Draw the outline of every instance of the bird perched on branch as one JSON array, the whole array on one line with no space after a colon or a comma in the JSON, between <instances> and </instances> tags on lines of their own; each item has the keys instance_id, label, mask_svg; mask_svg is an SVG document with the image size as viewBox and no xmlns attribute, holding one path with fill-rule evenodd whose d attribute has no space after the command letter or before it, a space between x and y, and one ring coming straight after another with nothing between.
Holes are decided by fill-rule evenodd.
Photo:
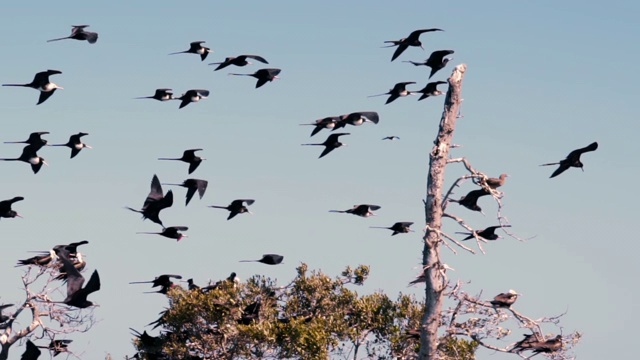
<instances>
[{"instance_id":1,"label":"bird perched on branch","mask_svg":"<svg viewBox=\"0 0 640 360\"><path fill-rule=\"evenodd\" d=\"M418 100L419 101L427 98L433 96L438 96L444 94L445 92L438 90L437 87L440 84L446 84L446 82L444 81L438 81L434 82L429 82L424 88L420 90L414 92L422 94Z\"/></svg>"},{"instance_id":2,"label":"bird perched on branch","mask_svg":"<svg viewBox=\"0 0 640 360\"><path fill-rule=\"evenodd\" d=\"M197 156L194 152L204 150L202 149L190 149L184 151L181 158L158 158L158 160L175 160L184 162L189 163L189 167L188 172L190 174L196 170L202 161L207 159Z\"/></svg>"},{"instance_id":3,"label":"bird perched on branch","mask_svg":"<svg viewBox=\"0 0 640 360\"><path fill-rule=\"evenodd\" d=\"M347 145L339 141L339 136L350 135L350 133L335 133L328 136L326 140L322 143L306 144L300 144L306 146L325 146L325 148L321 154L318 158L321 158L333 151L335 149L343 146L347 146Z\"/></svg>"},{"instance_id":4,"label":"bird perched on branch","mask_svg":"<svg viewBox=\"0 0 640 360\"><path fill-rule=\"evenodd\" d=\"M399 82L401 83L396 83L392 89L385 93L373 95L367 97L374 97L386 95L390 95L385 103L385 105L390 103L400 97L404 97L415 93L406 89L406 85L414 84L417 82Z\"/></svg>"},{"instance_id":5,"label":"bird perched on branch","mask_svg":"<svg viewBox=\"0 0 640 360\"><path fill-rule=\"evenodd\" d=\"M510 289L507 293L501 293L495 296L490 302L494 307L501 308L510 308L511 305L514 304L520 294L519 294L514 290Z\"/></svg>"},{"instance_id":6,"label":"bird perched on branch","mask_svg":"<svg viewBox=\"0 0 640 360\"><path fill-rule=\"evenodd\" d=\"M88 135L88 133L81 132L71 135L67 143L63 144L53 144L49 146L65 146L71 148L71 153L70 158L74 158L83 148L87 148L92 149L92 147L86 144L81 141L81 137Z\"/></svg>"},{"instance_id":7,"label":"bird perched on branch","mask_svg":"<svg viewBox=\"0 0 640 360\"><path fill-rule=\"evenodd\" d=\"M552 353L557 351L561 349L563 344L562 341L562 335L557 335L555 338L549 339L545 341L535 344L531 349L534 355L540 353Z\"/></svg>"},{"instance_id":8,"label":"bird perched on branch","mask_svg":"<svg viewBox=\"0 0 640 360\"><path fill-rule=\"evenodd\" d=\"M40 91L40 94L38 102L36 105L38 105L44 102L58 89L62 89L64 88L52 82L50 82L49 77L56 74L62 74L62 72L57 70L48 70L41 72L37 73L31 83L25 84L3 84L3 86L8 86L29 87Z\"/></svg>"},{"instance_id":9,"label":"bird perched on branch","mask_svg":"<svg viewBox=\"0 0 640 360\"><path fill-rule=\"evenodd\" d=\"M86 28L90 25L72 25L71 35L65 37L48 40L47 42L51 42L56 41L67 39L71 39L83 41L85 40L91 44L95 44L98 39L98 35L96 32L92 32L84 30Z\"/></svg>"},{"instance_id":10,"label":"bird perched on branch","mask_svg":"<svg viewBox=\"0 0 640 360\"><path fill-rule=\"evenodd\" d=\"M23 149L22 154L17 158L4 158L0 159L0 160L5 161L21 161L30 164L32 169L33 173L36 174L41 170L42 165L48 165L43 157L37 155L36 149L38 146L27 145Z\"/></svg>"},{"instance_id":11,"label":"bird perched on branch","mask_svg":"<svg viewBox=\"0 0 640 360\"><path fill-rule=\"evenodd\" d=\"M247 207L253 204L256 201L252 199L237 199L232 201L230 205L226 206L217 206L213 205L208 207L215 208L225 209L230 212L227 221L239 214L246 213L252 214Z\"/></svg>"},{"instance_id":12,"label":"bird perched on branch","mask_svg":"<svg viewBox=\"0 0 640 360\"><path fill-rule=\"evenodd\" d=\"M363 217L375 216L376 214L372 212L378 210L382 207L381 206L375 205L363 204L358 205L354 205L353 208L344 211L338 210L331 210L328 212L343 213L347 213Z\"/></svg>"},{"instance_id":13,"label":"bird perched on branch","mask_svg":"<svg viewBox=\"0 0 640 360\"><path fill-rule=\"evenodd\" d=\"M253 59L263 63L268 64L267 60L260 56L256 55L240 55L236 57L226 57L224 61L222 62L209 63L209 65L219 65L214 71L222 69L228 66L233 65L241 67L252 64L251 62L247 61L247 59Z\"/></svg>"},{"instance_id":14,"label":"bird perched on branch","mask_svg":"<svg viewBox=\"0 0 640 360\"><path fill-rule=\"evenodd\" d=\"M595 151L598 147L598 142L594 142L589 145L583 148L577 149L570 152L568 156L564 159L559 162L543 164L539 166L560 165L553 173L550 178L556 177L571 167L580 167L584 172L583 164L580 160L581 155L586 152Z\"/></svg>"},{"instance_id":15,"label":"bird perched on branch","mask_svg":"<svg viewBox=\"0 0 640 360\"><path fill-rule=\"evenodd\" d=\"M140 213L143 215L143 219L149 219L153 222L163 226L162 222L159 218L160 211L173 205L173 194L170 189L164 197L163 190L156 174L152 179L150 192L145 201L141 210L136 210L127 206L126 208L132 211Z\"/></svg>"},{"instance_id":16,"label":"bird perched on branch","mask_svg":"<svg viewBox=\"0 0 640 360\"><path fill-rule=\"evenodd\" d=\"M406 233L414 231L410 229L410 226L414 223L412 222L397 222L390 227L377 227L373 226L369 228L386 229L392 230L392 232L391 236L397 235L399 233Z\"/></svg>"},{"instance_id":17,"label":"bird perched on branch","mask_svg":"<svg viewBox=\"0 0 640 360\"><path fill-rule=\"evenodd\" d=\"M185 205L186 207L196 192L197 191L201 200L204 195L208 185L208 181L199 179L185 179L182 184L162 184L164 185L168 185L181 186L187 188L186 201Z\"/></svg>"},{"instance_id":18,"label":"bird perched on branch","mask_svg":"<svg viewBox=\"0 0 640 360\"><path fill-rule=\"evenodd\" d=\"M455 232L460 234L469 235L465 238L461 240L463 241L468 240L474 238L474 235L482 238L488 240L496 240L501 237L495 233L495 229L506 227L511 227L511 225L499 225L497 226L491 226L484 229L480 231L474 231L473 233L463 232Z\"/></svg>"},{"instance_id":19,"label":"bird perched on branch","mask_svg":"<svg viewBox=\"0 0 640 360\"><path fill-rule=\"evenodd\" d=\"M416 66L427 66L431 68L429 79L436 73L440 70L445 67L448 62L452 60L452 58L446 58L446 56L454 53L454 50L439 50L431 53L430 57L423 62L404 61L410 63Z\"/></svg>"},{"instance_id":20,"label":"bird perched on branch","mask_svg":"<svg viewBox=\"0 0 640 360\"><path fill-rule=\"evenodd\" d=\"M282 263L282 262L284 258L282 255L274 254L264 254L261 259L255 260L242 260L239 262L258 262L269 265L276 265Z\"/></svg>"},{"instance_id":21,"label":"bird perched on branch","mask_svg":"<svg viewBox=\"0 0 640 360\"><path fill-rule=\"evenodd\" d=\"M243 76L251 76L258 79L255 88L259 88L265 84L279 78L278 75L281 71L281 69L275 68L265 68L259 70L252 74L247 74L231 73L228 75Z\"/></svg>"},{"instance_id":22,"label":"bird perched on branch","mask_svg":"<svg viewBox=\"0 0 640 360\"><path fill-rule=\"evenodd\" d=\"M40 137L43 135L50 133L45 131L43 132L34 132L30 134L27 140L23 141L17 141L3 142L6 144L22 144L20 143L28 144L32 150L37 151L43 147L47 145L48 141Z\"/></svg>"},{"instance_id":23,"label":"bird perched on branch","mask_svg":"<svg viewBox=\"0 0 640 360\"><path fill-rule=\"evenodd\" d=\"M506 178L510 176L509 175L505 173L501 173L503 174L500 174L499 178L488 178L486 181L487 186L492 189L495 189L505 184Z\"/></svg>"},{"instance_id":24,"label":"bird perched on branch","mask_svg":"<svg viewBox=\"0 0 640 360\"><path fill-rule=\"evenodd\" d=\"M206 41L196 41L190 43L190 48L187 50L178 52L170 53L169 55L185 53L191 53L200 55L201 59L201 61L204 61L210 52L214 52L211 49L202 45Z\"/></svg>"},{"instance_id":25,"label":"bird perched on branch","mask_svg":"<svg viewBox=\"0 0 640 360\"><path fill-rule=\"evenodd\" d=\"M427 32L442 31L442 29L434 28L429 29L424 29L416 30L410 33L408 37L397 40L387 41L383 42L393 44L386 47L392 47L396 46L398 47L395 51L392 57L391 61L395 60L399 56L406 50L409 46L420 47L424 50L421 42L419 39L420 35Z\"/></svg>"}]
</instances>

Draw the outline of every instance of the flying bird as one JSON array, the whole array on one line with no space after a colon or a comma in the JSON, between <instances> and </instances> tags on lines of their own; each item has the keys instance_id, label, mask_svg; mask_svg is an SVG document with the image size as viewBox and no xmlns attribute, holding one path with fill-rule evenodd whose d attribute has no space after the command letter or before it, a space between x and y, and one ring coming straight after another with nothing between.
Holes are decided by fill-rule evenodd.
<instances>
[{"instance_id":1,"label":"flying bird","mask_svg":"<svg viewBox=\"0 0 640 360\"><path fill-rule=\"evenodd\" d=\"M461 240L463 241L468 240L474 238L474 235L487 240L496 240L501 237L495 233L495 230L499 228L510 227L512 225L500 225L496 226L491 226L484 229L480 231L474 231L473 233L463 232L455 232L460 234L469 235L465 238Z\"/></svg>"},{"instance_id":2,"label":"flying bird","mask_svg":"<svg viewBox=\"0 0 640 360\"><path fill-rule=\"evenodd\" d=\"M41 354L41 350L29 339L27 339L26 344L26 348L24 352L21 356L20 360L37 360L38 358Z\"/></svg>"},{"instance_id":3,"label":"flying bird","mask_svg":"<svg viewBox=\"0 0 640 360\"><path fill-rule=\"evenodd\" d=\"M90 25L72 25L71 35L66 37L58 38L49 40L46 42L50 42L57 41L67 39L71 39L83 41L86 40L91 44L95 44L98 39L98 35L96 32L92 32L84 30L86 28Z\"/></svg>"},{"instance_id":4,"label":"flying bird","mask_svg":"<svg viewBox=\"0 0 640 360\"><path fill-rule=\"evenodd\" d=\"M577 149L570 152L568 156L564 159L559 162L553 163L549 163L540 165L540 166L559 165L559 166L553 173L550 178L556 177L571 167L580 167L584 172L583 164L580 160L581 155L586 152L595 151L598 147L598 142L594 142L589 145L583 148Z\"/></svg>"},{"instance_id":5,"label":"flying bird","mask_svg":"<svg viewBox=\"0 0 640 360\"><path fill-rule=\"evenodd\" d=\"M327 117L320 119L317 120L312 123L299 124L305 126L311 125L309 126L315 126L311 133L310 137L312 137L323 129L331 129L335 128L336 125L340 118L341 117L335 116L330 116L332 117Z\"/></svg>"},{"instance_id":6,"label":"flying bird","mask_svg":"<svg viewBox=\"0 0 640 360\"><path fill-rule=\"evenodd\" d=\"M77 252L73 258L71 258L71 261L74 267L80 272L82 272L86 266L86 261L83 256L82 253ZM59 264L58 269L59 274L54 278L57 280L61 280L66 281L67 279L67 273L64 271L63 264Z\"/></svg>"},{"instance_id":7,"label":"flying bird","mask_svg":"<svg viewBox=\"0 0 640 360\"><path fill-rule=\"evenodd\" d=\"M37 73L31 83L25 84L3 84L3 86L10 86L29 87L40 91L40 94L38 102L36 105L38 105L44 102L58 89L64 89L49 80L49 76L57 74L62 74L62 72L57 70L48 70L41 72Z\"/></svg>"},{"instance_id":8,"label":"flying bird","mask_svg":"<svg viewBox=\"0 0 640 360\"><path fill-rule=\"evenodd\" d=\"M279 78L277 75L281 72L281 69L273 68L265 68L259 70L252 74L245 74L231 73L228 75L245 76L251 76L258 79L255 88L259 88L265 84Z\"/></svg>"},{"instance_id":9,"label":"flying bird","mask_svg":"<svg viewBox=\"0 0 640 360\"><path fill-rule=\"evenodd\" d=\"M75 257L77 252L77 247L83 245L90 243L86 240L84 240L79 242L75 242L68 244L57 245L52 248L52 249L56 254L59 250L63 249L67 251L71 257ZM41 251L44 252L48 252L46 251Z\"/></svg>"},{"instance_id":10,"label":"flying bird","mask_svg":"<svg viewBox=\"0 0 640 360\"><path fill-rule=\"evenodd\" d=\"M362 112L355 112L345 115L341 115L332 130L333 131L344 127L348 124L354 126L359 126L367 122L370 122L374 124L378 124L379 120L379 115L377 112L367 111Z\"/></svg>"},{"instance_id":11,"label":"flying bird","mask_svg":"<svg viewBox=\"0 0 640 360\"><path fill-rule=\"evenodd\" d=\"M5 161L21 161L30 164L32 169L33 173L36 174L41 170L42 165L48 165L45 160L45 159L37 155L36 150L37 146L28 145L23 148L22 154L17 158L4 158L0 159L0 160Z\"/></svg>"},{"instance_id":12,"label":"flying bird","mask_svg":"<svg viewBox=\"0 0 640 360\"><path fill-rule=\"evenodd\" d=\"M492 189L495 189L505 184L506 178L510 176L506 173L502 173L499 177L500 178L488 178L486 181L487 186Z\"/></svg>"},{"instance_id":13,"label":"flying bird","mask_svg":"<svg viewBox=\"0 0 640 360\"><path fill-rule=\"evenodd\" d=\"M394 140L398 139L399 141L400 137L396 136L387 136L381 139L384 140Z\"/></svg>"},{"instance_id":14,"label":"flying bird","mask_svg":"<svg viewBox=\"0 0 640 360\"><path fill-rule=\"evenodd\" d=\"M173 99L181 100L179 108L180 109L184 107L193 102L197 102L208 97L210 93L208 90L202 89L193 89L189 90L179 97Z\"/></svg>"},{"instance_id":15,"label":"flying bird","mask_svg":"<svg viewBox=\"0 0 640 360\"><path fill-rule=\"evenodd\" d=\"M414 94L413 92L406 89L406 85L415 84L415 82L401 82L396 84L395 84L393 88L386 93L368 96L369 97L374 97L386 95L390 95L385 103L385 105L390 103L397 99L397 98L406 96Z\"/></svg>"},{"instance_id":16,"label":"flying bird","mask_svg":"<svg viewBox=\"0 0 640 360\"><path fill-rule=\"evenodd\" d=\"M444 81L438 81L434 82L430 82L422 89L418 91L416 91L416 93L420 93L422 94L418 100L419 101L427 98L431 96L438 96L444 94L445 94L445 92L438 90L437 87L440 84L446 84L446 82Z\"/></svg>"},{"instance_id":17,"label":"flying bird","mask_svg":"<svg viewBox=\"0 0 640 360\"><path fill-rule=\"evenodd\" d=\"M208 65L219 65L214 71L222 69L228 66L233 65L241 67L251 64L253 64L246 59L253 59L263 63L268 64L267 60L260 56L256 55L240 55L236 57L226 57L224 61L222 62L211 63Z\"/></svg>"},{"instance_id":18,"label":"flying bird","mask_svg":"<svg viewBox=\"0 0 640 360\"><path fill-rule=\"evenodd\" d=\"M420 35L426 32L443 31L442 29L432 28L430 29L422 29L411 32L409 36L405 38L398 40L387 41L383 42L393 44L386 47L392 47L396 46L398 47L395 51L392 57L391 61L395 60L399 56L406 50L409 46L420 47L424 50L421 42L419 39Z\"/></svg>"},{"instance_id":19,"label":"flying bird","mask_svg":"<svg viewBox=\"0 0 640 360\"><path fill-rule=\"evenodd\" d=\"M22 217L19 213L12 209L12 205L16 202L24 200L24 197L20 196L18 196L11 199L0 201L0 218L13 218L18 217L22 218Z\"/></svg>"},{"instance_id":20,"label":"flying bird","mask_svg":"<svg viewBox=\"0 0 640 360\"><path fill-rule=\"evenodd\" d=\"M315 146L325 146L325 148L319 157L321 158L328 154L335 149L343 146L347 146L347 145L339 141L339 137L345 135L350 135L350 133L335 133L328 136L326 140L322 143L308 144L301 144L304 146L314 145Z\"/></svg>"},{"instance_id":21,"label":"flying bird","mask_svg":"<svg viewBox=\"0 0 640 360\"><path fill-rule=\"evenodd\" d=\"M519 294L515 290L510 289L507 293L501 293L495 296L490 302L494 307L501 308L509 308L516 301Z\"/></svg>"},{"instance_id":22,"label":"flying bird","mask_svg":"<svg viewBox=\"0 0 640 360\"><path fill-rule=\"evenodd\" d=\"M139 232L136 234L155 234L163 236L171 239L175 239L179 242L182 238L189 237L179 232L182 231L187 231L189 227L183 226L172 226L170 227L163 228L162 232Z\"/></svg>"},{"instance_id":23,"label":"flying bird","mask_svg":"<svg viewBox=\"0 0 640 360\"><path fill-rule=\"evenodd\" d=\"M49 142L46 140L41 138L42 134L43 135L49 134L49 132L44 131L42 132L34 132L30 134L27 140L23 141L19 141L3 142L6 144L22 144L22 143L30 145L32 150L37 151L44 147Z\"/></svg>"},{"instance_id":24,"label":"flying bird","mask_svg":"<svg viewBox=\"0 0 640 360\"><path fill-rule=\"evenodd\" d=\"M35 256L27 259L22 260L18 260L16 267L20 266L29 265L36 265L45 267L49 265L52 261L58 258L56 254L52 249L50 251L44 254Z\"/></svg>"},{"instance_id":25,"label":"flying bird","mask_svg":"<svg viewBox=\"0 0 640 360\"><path fill-rule=\"evenodd\" d=\"M252 214L247 207L253 204L256 201L252 199L237 199L232 201L230 205L226 206L217 206L213 205L208 207L215 208L225 209L230 212L228 216L227 221L239 214L246 213Z\"/></svg>"},{"instance_id":26,"label":"flying bird","mask_svg":"<svg viewBox=\"0 0 640 360\"><path fill-rule=\"evenodd\" d=\"M421 65L427 66L431 68L429 79L436 73L440 70L444 68L448 62L452 60L452 58L447 58L445 57L455 52L452 50L439 50L431 53L430 57L423 62L404 61L410 63L416 66L423 66Z\"/></svg>"},{"instance_id":27,"label":"flying bird","mask_svg":"<svg viewBox=\"0 0 640 360\"><path fill-rule=\"evenodd\" d=\"M84 288L81 288L85 281L85 278L80 273L69 259L69 252L64 249L61 249L56 253L63 264L63 270L67 275L67 296L63 302L67 305L80 308L86 308L94 305L94 303L87 300L88 295L99 290L100 290L100 279L97 270L95 270Z\"/></svg>"},{"instance_id":28,"label":"flying bird","mask_svg":"<svg viewBox=\"0 0 640 360\"><path fill-rule=\"evenodd\" d=\"M185 53L188 53L199 54L201 58L201 61L204 61L210 52L214 52L211 49L202 45L206 41L196 41L190 43L190 48L187 50L178 52L170 53L169 55Z\"/></svg>"},{"instance_id":29,"label":"flying bird","mask_svg":"<svg viewBox=\"0 0 640 360\"><path fill-rule=\"evenodd\" d=\"M473 190L469 192L466 196L464 196L458 200L448 199L453 202L456 202L465 207L473 211L483 212L482 210L477 204L477 200L482 196L488 195L491 193L484 189L476 189L478 190Z\"/></svg>"},{"instance_id":30,"label":"flying bird","mask_svg":"<svg viewBox=\"0 0 640 360\"><path fill-rule=\"evenodd\" d=\"M264 254L261 259L255 260L242 260L239 262L258 262L269 265L276 265L282 263L284 257L280 255L276 254Z\"/></svg>"},{"instance_id":31,"label":"flying bird","mask_svg":"<svg viewBox=\"0 0 640 360\"><path fill-rule=\"evenodd\" d=\"M188 172L190 174L196 170L202 161L207 159L195 155L195 151L200 151L203 149L190 149L184 151L181 158L158 158L158 160L176 160L185 162L189 163L189 167Z\"/></svg>"},{"instance_id":32,"label":"flying bird","mask_svg":"<svg viewBox=\"0 0 640 360\"><path fill-rule=\"evenodd\" d=\"M88 133L80 132L76 134L71 135L67 143L63 144L53 144L49 146L65 146L71 148L71 152L70 159L74 158L83 148L87 148L92 149L92 147L86 144L81 141L81 137L88 135Z\"/></svg>"},{"instance_id":33,"label":"flying bird","mask_svg":"<svg viewBox=\"0 0 640 360\"><path fill-rule=\"evenodd\" d=\"M409 228L414 223L412 222L397 222L390 227L371 227L369 228L387 229L392 230L393 234L392 232L391 237L400 233L408 233L414 231Z\"/></svg>"},{"instance_id":34,"label":"flying bird","mask_svg":"<svg viewBox=\"0 0 640 360\"><path fill-rule=\"evenodd\" d=\"M134 99L155 99L159 101L166 101L174 99L172 89L168 88L159 88L161 89L156 89L154 95L150 96L142 97L138 97Z\"/></svg>"},{"instance_id":35,"label":"flying bird","mask_svg":"<svg viewBox=\"0 0 640 360\"><path fill-rule=\"evenodd\" d=\"M372 212L378 210L382 207L377 205L362 204L360 205L354 205L352 209L344 210L345 211L337 210L331 210L328 212L343 213L347 213L363 217L375 216L376 214Z\"/></svg>"},{"instance_id":36,"label":"flying bird","mask_svg":"<svg viewBox=\"0 0 640 360\"><path fill-rule=\"evenodd\" d=\"M204 195L208 185L208 181L199 179L185 179L182 184L163 184L168 185L181 186L187 188L186 201L185 205L186 207L196 192L197 191L201 200Z\"/></svg>"},{"instance_id":37,"label":"flying bird","mask_svg":"<svg viewBox=\"0 0 640 360\"><path fill-rule=\"evenodd\" d=\"M152 283L152 288L161 287L161 288L157 293L165 294L175 285L171 280L171 278L182 279L182 275L166 274L162 274L164 275L157 276L154 280L150 281L135 282L131 282L128 284L135 284ZM155 293L157 292L153 292L151 293Z\"/></svg>"},{"instance_id":38,"label":"flying bird","mask_svg":"<svg viewBox=\"0 0 640 360\"><path fill-rule=\"evenodd\" d=\"M143 219L149 219L153 222L163 226L162 222L159 218L160 211L173 205L173 194L170 189L164 197L163 190L156 174L152 179L150 192L145 201L141 210L136 210L127 206L126 208L132 211L141 213L143 215Z\"/></svg>"}]
</instances>

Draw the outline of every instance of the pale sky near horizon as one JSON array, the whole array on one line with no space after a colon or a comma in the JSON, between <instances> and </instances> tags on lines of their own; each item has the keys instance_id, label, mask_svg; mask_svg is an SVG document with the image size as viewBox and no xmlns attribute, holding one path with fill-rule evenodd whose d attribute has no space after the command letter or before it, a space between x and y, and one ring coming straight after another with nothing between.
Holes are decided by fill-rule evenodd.
<instances>
[{"instance_id":1,"label":"pale sky near horizon","mask_svg":"<svg viewBox=\"0 0 640 360\"><path fill-rule=\"evenodd\" d=\"M512 288L524 294L515 305L518 310L535 318L563 313L563 331L585 333L575 352L577 359L632 358L635 333L639 293L634 281L638 273L635 194L631 181L640 175L637 113L633 107L640 81L638 40L640 4L632 1L568 1L346 2L218 2L200 1L182 2L11 2L0 13L0 83L26 83L46 68L63 71L50 79L65 88L37 107L37 90L1 87L0 108L3 121L0 142L23 140L33 131L49 131L49 143L63 143L80 130L90 134L82 139L92 147L70 160L67 148L44 148L39 152L50 165L34 175L26 163L0 163L3 179L0 200L24 196L14 207L25 219L1 219L3 277L0 303L20 303L22 268L13 268L17 260L32 256L31 251L86 239L87 277L97 268L103 287L89 298L101 305L93 311L98 321L87 334L72 335L73 347L85 359L103 359L108 352L117 360L134 354L129 327L142 331L168 303L165 298L129 281L150 280L162 273L178 273L200 284L225 278L234 270L242 280L260 272L287 284L301 261L334 277L347 265L369 264L372 274L360 293L383 290L394 299L400 291L423 297L423 286L406 287L419 272L427 164L442 110L443 96L419 101L413 95L385 105L385 97L367 97L384 92L400 81L416 81L413 91L427 84L428 69L402 62L426 60L432 50L454 49L453 61L430 80L446 80L455 65L466 63L462 112L455 134L452 156L466 156L475 168L493 177L508 172L503 211L519 236L532 239L524 243L508 237L486 244L487 255L442 250L444 262L456 269L447 273L451 280L471 281L466 290L489 297ZM184 188L163 186L174 191L174 205L160 214L165 224L190 226L182 242L136 232L161 230L159 226L122 207L141 208L154 173L166 184L192 177L210 181L206 195L184 207ZM322 148L299 145L326 140L328 129L310 138L311 127L298 124L357 111L378 111L380 123L346 128L345 146L318 160ZM179 110L177 101L132 100L166 86L179 95L189 89L210 89L210 97ZM598 140L599 150L583 155L584 172L574 168L550 180L554 167L538 167ZM391 63L393 48L381 48L386 40L397 40L417 29L434 27L446 30L421 35L425 50L412 47ZM496 223L494 202L482 198L485 217L452 203L448 209L479 230ZM260 54L270 62L215 71L209 63L240 54ZM254 78L227 76L228 72L251 73L263 67L282 68L281 78L256 90ZM71 40L47 43L48 39L66 36L74 24L87 24L100 35L96 44ZM190 148L203 148L204 163L190 176L185 163L156 160L160 157L177 157ZM226 222L227 211L205 207L226 204L237 198L253 198L252 215L242 214ZM362 203L382 205L376 217L365 218L331 212ZM204 61L194 54L169 55L200 39L215 51ZM259 257L265 252L285 255L284 264L274 267L237 261ZM413 221L416 233L395 235L368 226L389 226L398 221ZM0 143L0 158L19 156L22 146ZM518 358L482 349L477 354L478 360ZM447 167L447 186L463 173L461 164ZM526 331L514 328L512 337L496 344L504 347ZM465 231L446 219L444 232ZM467 182L455 194L456 199L475 187ZM24 348L13 346L9 359L18 359ZM399 135L400 141L381 141L388 135ZM604 339L615 339L616 346L606 346Z\"/></svg>"}]
</instances>

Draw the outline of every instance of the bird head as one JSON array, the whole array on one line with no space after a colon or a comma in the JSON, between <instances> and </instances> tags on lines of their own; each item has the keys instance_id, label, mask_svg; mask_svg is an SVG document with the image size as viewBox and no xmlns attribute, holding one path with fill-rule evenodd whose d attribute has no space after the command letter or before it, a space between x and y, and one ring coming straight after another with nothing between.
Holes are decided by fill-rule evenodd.
<instances>
[{"instance_id":1,"label":"bird head","mask_svg":"<svg viewBox=\"0 0 640 360\"><path fill-rule=\"evenodd\" d=\"M424 46L423 48L421 41L417 40L419 41L416 41L417 45L422 49L424 50Z\"/></svg>"},{"instance_id":2,"label":"bird head","mask_svg":"<svg viewBox=\"0 0 640 360\"><path fill-rule=\"evenodd\" d=\"M509 294L514 295L522 295L518 293L514 290L512 289L511 289L508 291Z\"/></svg>"}]
</instances>

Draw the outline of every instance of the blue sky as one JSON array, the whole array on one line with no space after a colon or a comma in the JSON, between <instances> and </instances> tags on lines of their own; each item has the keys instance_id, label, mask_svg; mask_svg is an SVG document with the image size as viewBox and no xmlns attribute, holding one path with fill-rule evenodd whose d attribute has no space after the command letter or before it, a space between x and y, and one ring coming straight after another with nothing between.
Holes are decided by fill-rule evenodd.
<instances>
[{"instance_id":1,"label":"blue sky","mask_svg":"<svg viewBox=\"0 0 640 360\"><path fill-rule=\"evenodd\" d=\"M414 229L422 229L427 161L442 110L442 96L417 102L415 96L384 105L385 97L367 98L386 91L399 81L416 81L415 90L427 84L428 70L401 61L423 61L433 50L452 49L454 60L431 80L445 80L458 63L468 64L463 89L463 118L458 121L452 155L468 157L473 166L491 176L508 173L503 209L518 236L534 238L524 244L508 237L486 245L487 255L452 254L443 248L444 261L457 270L449 272L450 279L470 280L467 290L492 296L512 288L523 293L516 308L534 318L568 312L562 322L565 332L580 330L586 336L575 352L580 359L629 358L631 346L605 347L601 340L615 336L620 344L633 343L639 292L632 284L638 271L634 223L637 213L632 182L639 174L635 102L640 74L634 66L640 59L636 44L640 29L636 18L640 5L630 1L533 1L387 2L208 2L133 2L122 5L104 1L55 3L41 1L6 5L0 15L0 83L28 83L36 72L54 68L63 72L51 80L65 88L37 107L38 93L31 89L1 88L2 141L23 140L32 131L49 131L48 141L59 144L78 131L90 133L83 140L91 146L69 161L69 149L45 148L39 152L51 164L35 176L24 163L0 163L3 176L1 198L26 197L14 207L26 218L0 220L5 269L0 302L20 302L20 268L12 268L16 260L32 256L26 251L87 239L88 270L99 269L103 288L91 298L101 305L93 314L100 320L88 334L73 335L75 351L97 359L109 352L117 359L133 353L128 327L143 329L166 305L165 297L141 293L149 288L127 283L176 272L201 284L226 277L233 270L244 279L258 272L288 282L300 261L335 276L347 265L369 264L373 272L362 293L381 289L394 297L400 291L423 296L423 287L405 287L418 274L422 248L420 232L392 237L368 226L389 226L398 221L415 221ZM207 194L184 207L184 188L173 187L176 202L160 215L166 225L189 225L188 238L178 242L135 232L161 230L122 206L141 207L153 175L171 184L192 177L209 180ZM326 129L310 139L311 128L297 124L356 111L378 111L381 123L347 128L346 146L318 160L321 149L299 144L325 141ZM178 103L131 99L166 86L178 95L189 89L209 89L210 97L178 111ZM596 140L600 149L584 156L585 173L575 168L551 180L552 167L540 167ZM392 49L382 49L384 40L398 40L416 29L435 27L446 30L421 36L426 51L412 47L391 63ZM477 229L496 224L494 203L481 201L486 217L453 204L448 208ZM207 63L244 53L263 55L270 63L215 71ZM67 35L72 24L89 24L100 36L97 44L68 40L48 44L46 40ZM254 198L253 214L226 221L226 212L205 206L224 205L237 198ZM254 90L255 79L225 75L230 72L250 73L262 67L282 68L281 79ZM189 177L185 163L157 161L158 157L176 157L189 148L203 148L204 163ZM382 205L377 217L366 218L327 212L361 203ZM203 62L194 54L167 56L200 39L215 51ZM274 252L285 256L284 265L273 267L239 261ZM21 146L0 144L0 157L19 156ZM447 185L464 172L456 163L447 169ZM511 357L480 349L478 359ZM474 188L469 182L456 192L456 198ZM445 232L463 231L454 224L445 221ZM398 142L380 141L390 134L402 137ZM12 358L23 351L15 347Z\"/></svg>"}]
</instances>

